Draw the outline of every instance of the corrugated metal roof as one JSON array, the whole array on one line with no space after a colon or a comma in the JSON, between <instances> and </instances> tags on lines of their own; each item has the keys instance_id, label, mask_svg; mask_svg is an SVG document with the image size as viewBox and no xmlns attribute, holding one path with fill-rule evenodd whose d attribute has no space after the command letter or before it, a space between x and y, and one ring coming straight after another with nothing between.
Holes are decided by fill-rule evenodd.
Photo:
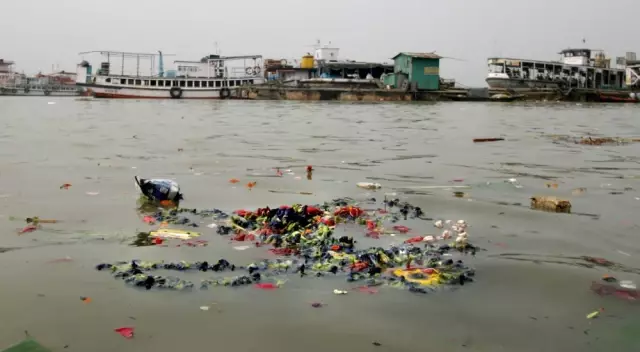
<instances>
[{"instance_id":1,"label":"corrugated metal roof","mask_svg":"<svg viewBox=\"0 0 640 352\"><path fill-rule=\"evenodd\" d=\"M441 59L442 57L432 52L433 53L427 53L407 52L402 52L391 58L394 59L400 55L405 55L411 57L417 58L434 59Z\"/></svg>"}]
</instances>

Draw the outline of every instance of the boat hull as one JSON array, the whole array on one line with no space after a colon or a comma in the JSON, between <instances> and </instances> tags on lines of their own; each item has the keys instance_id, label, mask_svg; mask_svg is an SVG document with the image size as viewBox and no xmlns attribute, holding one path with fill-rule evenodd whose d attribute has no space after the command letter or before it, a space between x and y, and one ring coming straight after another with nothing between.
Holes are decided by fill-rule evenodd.
<instances>
[{"instance_id":1,"label":"boat hull","mask_svg":"<svg viewBox=\"0 0 640 352\"><path fill-rule=\"evenodd\" d=\"M97 98L122 99L244 99L248 98L249 89L246 87L237 87L227 88L227 93L223 93L223 88L203 89L197 89L182 88L181 93L179 97L173 97L169 88L154 88L156 89L146 88L118 87L107 87L98 85L86 84L77 84L86 90L87 95L91 95Z\"/></svg>"},{"instance_id":2,"label":"boat hull","mask_svg":"<svg viewBox=\"0 0 640 352\"><path fill-rule=\"evenodd\" d=\"M487 84L490 88L511 89L523 88L527 89L536 88L552 88L550 89L560 88L560 83L555 81L537 80L523 79L501 78L491 77L486 79Z\"/></svg>"}]
</instances>

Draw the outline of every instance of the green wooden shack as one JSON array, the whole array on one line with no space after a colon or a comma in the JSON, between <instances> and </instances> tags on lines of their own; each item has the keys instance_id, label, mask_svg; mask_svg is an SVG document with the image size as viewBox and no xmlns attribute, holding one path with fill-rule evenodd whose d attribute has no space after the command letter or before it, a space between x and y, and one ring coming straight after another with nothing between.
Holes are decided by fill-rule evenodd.
<instances>
[{"instance_id":1,"label":"green wooden shack","mask_svg":"<svg viewBox=\"0 0 640 352\"><path fill-rule=\"evenodd\" d=\"M424 53L402 52L392 58L394 61L394 73L384 76L384 84L394 88L424 90L438 90L440 80L439 71L439 67L441 56L434 53Z\"/></svg>"}]
</instances>

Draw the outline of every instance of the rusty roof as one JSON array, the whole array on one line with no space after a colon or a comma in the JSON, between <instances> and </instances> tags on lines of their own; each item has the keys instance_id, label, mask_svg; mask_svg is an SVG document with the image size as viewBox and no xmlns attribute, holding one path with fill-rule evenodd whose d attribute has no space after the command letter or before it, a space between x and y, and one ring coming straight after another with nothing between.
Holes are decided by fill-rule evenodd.
<instances>
[{"instance_id":1,"label":"rusty roof","mask_svg":"<svg viewBox=\"0 0 640 352\"><path fill-rule=\"evenodd\" d=\"M434 52L428 53L408 52L401 52L398 54L391 58L394 59L400 55L403 55L415 58L436 59L441 59L442 57L438 55Z\"/></svg>"}]
</instances>

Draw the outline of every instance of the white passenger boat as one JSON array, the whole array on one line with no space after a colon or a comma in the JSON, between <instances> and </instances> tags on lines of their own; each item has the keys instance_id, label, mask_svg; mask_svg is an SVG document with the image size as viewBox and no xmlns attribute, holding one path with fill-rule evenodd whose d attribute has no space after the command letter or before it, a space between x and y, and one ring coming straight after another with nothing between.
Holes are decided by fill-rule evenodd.
<instances>
[{"instance_id":1,"label":"white passenger boat","mask_svg":"<svg viewBox=\"0 0 640 352\"><path fill-rule=\"evenodd\" d=\"M116 52L83 52L81 55L100 53L107 60L102 62L100 68L94 74L92 65L87 61L82 61L78 66L76 84L84 89L87 95L91 95L97 98L131 98L140 99L145 98L168 99L211 99L244 98L248 97L249 87L264 82L262 75L262 55L231 56L209 55L198 61L173 61L177 69L164 71L163 58L168 55L160 53L154 54ZM136 59L136 72L131 74L125 72L125 63L127 59ZM148 60L150 64L150 73L146 75L140 75L140 60ZM112 69L114 62L120 64L117 70ZM156 58L158 63L158 70L155 69Z\"/></svg>"},{"instance_id":2,"label":"white passenger boat","mask_svg":"<svg viewBox=\"0 0 640 352\"><path fill-rule=\"evenodd\" d=\"M564 89L573 88L598 89L626 89L625 74L625 67L616 68L611 66L610 61L601 50L581 49L568 49L560 51L561 61L542 61L508 58L488 58L489 71L486 81L490 88L560 88Z\"/></svg>"}]
</instances>

